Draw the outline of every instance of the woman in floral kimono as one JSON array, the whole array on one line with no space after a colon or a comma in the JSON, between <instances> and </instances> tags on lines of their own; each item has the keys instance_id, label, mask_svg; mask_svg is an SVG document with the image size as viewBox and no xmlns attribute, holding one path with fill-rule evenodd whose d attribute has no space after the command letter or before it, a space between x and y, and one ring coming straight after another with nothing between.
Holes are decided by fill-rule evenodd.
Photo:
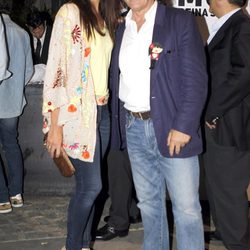
<instances>
[{"instance_id":1,"label":"woman in floral kimono","mask_svg":"<svg viewBox=\"0 0 250 250\"><path fill-rule=\"evenodd\" d=\"M44 85L43 102L43 108L44 122L43 126L44 132L48 132L47 147L52 157L58 157L62 146L69 156L76 170L75 175L76 187L69 204L68 215L66 249L71 250L90 249L90 233L93 216L93 204L101 189L100 165L102 156L106 150L109 139L110 127L109 114L107 105L109 93L107 88L108 72L113 44L114 32L117 23L119 12L119 0L73 0L62 6L56 16L51 37L48 61Z\"/></svg>"}]
</instances>

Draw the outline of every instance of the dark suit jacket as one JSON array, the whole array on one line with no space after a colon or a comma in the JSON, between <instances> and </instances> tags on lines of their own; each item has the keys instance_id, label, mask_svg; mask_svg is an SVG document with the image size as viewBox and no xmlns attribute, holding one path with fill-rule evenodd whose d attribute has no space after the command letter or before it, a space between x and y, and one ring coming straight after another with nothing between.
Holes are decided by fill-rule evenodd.
<instances>
[{"instance_id":1,"label":"dark suit jacket","mask_svg":"<svg viewBox=\"0 0 250 250\"><path fill-rule=\"evenodd\" d=\"M33 58L34 62L34 64L47 64L48 55L50 39L51 38L52 26L48 25L47 26L47 27L44 41L41 54L40 59L35 58L35 57Z\"/></svg>"},{"instance_id":2,"label":"dark suit jacket","mask_svg":"<svg viewBox=\"0 0 250 250\"><path fill-rule=\"evenodd\" d=\"M204 48L198 31L194 17L189 13L180 9L170 8L158 3L158 5L153 33L152 42L162 44L163 50L158 61L156 61L155 68L151 70L150 89L150 96L151 116L155 130L158 146L160 151L163 156L169 157L169 154L166 139L171 128L183 132L192 136L191 141L182 150L178 157L187 157L195 155L202 151L202 139L200 135L200 117L206 97L207 87L207 79ZM110 72L111 105L112 119L111 146L117 148L125 146L125 111L122 103L118 100L119 86L119 53L123 35L125 28L124 22L117 29L115 45L112 56Z\"/></svg>"},{"instance_id":3,"label":"dark suit jacket","mask_svg":"<svg viewBox=\"0 0 250 250\"><path fill-rule=\"evenodd\" d=\"M208 46L208 54L210 74L210 96L206 113L206 120L211 121L215 116L220 118L217 123L217 127L213 132L214 139L217 144L225 146L233 146L243 151L250 150L250 19L240 10L231 16L219 30Z\"/></svg>"}]
</instances>

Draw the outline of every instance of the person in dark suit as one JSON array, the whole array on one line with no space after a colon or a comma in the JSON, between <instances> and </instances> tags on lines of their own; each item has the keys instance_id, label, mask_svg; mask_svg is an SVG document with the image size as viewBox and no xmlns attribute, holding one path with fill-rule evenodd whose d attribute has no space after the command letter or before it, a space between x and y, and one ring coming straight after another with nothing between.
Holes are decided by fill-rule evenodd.
<instances>
[{"instance_id":1,"label":"person in dark suit","mask_svg":"<svg viewBox=\"0 0 250 250\"><path fill-rule=\"evenodd\" d=\"M241 8L246 4L246 0L210 0L210 11L219 18L212 28L211 34L208 40L208 55L210 79L210 94L205 116L206 122L206 140L207 150L204 157L205 162L207 189L212 215L217 231L216 235L221 237L227 249L234 250L238 249L245 250L250 249L249 234L248 205L247 192L246 192L250 179L250 71L250 20L244 13Z\"/></svg>"},{"instance_id":2,"label":"person in dark suit","mask_svg":"<svg viewBox=\"0 0 250 250\"><path fill-rule=\"evenodd\" d=\"M135 192L134 187L132 176L131 167L127 150L116 150L112 149L108 155L108 175L109 193L111 205L110 204L109 215L104 218L106 224L102 227L97 230L95 234L95 240L110 240L116 237L122 237L128 234L130 224L133 224L141 222L140 212L137 206L137 200Z\"/></svg>"},{"instance_id":3,"label":"person in dark suit","mask_svg":"<svg viewBox=\"0 0 250 250\"><path fill-rule=\"evenodd\" d=\"M110 240L116 237L121 237L127 235L129 230L130 224L135 224L141 222L141 218L139 209L137 205L138 200L137 200L132 177L131 165L129 159L127 150L113 149L109 151L107 160L108 164L108 181L109 191L108 191L111 203L108 216L104 217L106 224L97 230L95 234L95 240ZM128 9L124 1L121 1L120 12L121 20L125 17L128 12Z\"/></svg>"},{"instance_id":4,"label":"person in dark suit","mask_svg":"<svg viewBox=\"0 0 250 250\"><path fill-rule=\"evenodd\" d=\"M124 23L120 24L117 30L115 44L111 61L110 76L112 126L111 141L111 148L123 148L127 146L132 169L132 173L140 208L144 230L143 250L161 249L169 250L169 237L166 212L166 186L172 202L177 234L177 249L187 249L204 250L204 244L203 229L198 191L199 183L199 167L197 155L202 152L202 138L200 132L200 119L207 94L207 78L204 48L193 15L183 10L168 7L154 0L125 0L126 4L130 7Z\"/></svg>"},{"instance_id":5,"label":"person in dark suit","mask_svg":"<svg viewBox=\"0 0 250 250\"><path fill-rule=\"evenodd\" d=\"M47 64L49 46L52 29L51 23L46 17L45 13L38 11L34 11L30 13L27 16L26 24L33 38L33 58L34 64Z\"/></svg>"}]
</instances>

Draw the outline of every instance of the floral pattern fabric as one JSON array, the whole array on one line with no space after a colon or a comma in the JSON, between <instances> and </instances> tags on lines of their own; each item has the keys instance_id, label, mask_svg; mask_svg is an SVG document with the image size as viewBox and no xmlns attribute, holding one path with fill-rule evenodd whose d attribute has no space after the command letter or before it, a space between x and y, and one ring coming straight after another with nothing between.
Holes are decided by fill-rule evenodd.
<instances>
[{"instance_id":1,"label":"floral pattern fabric","mask_svg":"<svg viewBox=\"0 0 250 250\"><path fill-rule=\"evenodd\" d=\"M79 159L85 161L92 162L94 157L96 138L96 101L93 81L90 68L90 63L91 49L88 44L85 34L80 24L79 9L74 3L69 3L62 6L56 16L51 37L49 53L44 85L43 100L43 113L44 117L43 132L48 132L51 122L51 112L57 108L60 108L58 124L63 126L63 146L70 157Z\"/></svg>"}]
</instances>

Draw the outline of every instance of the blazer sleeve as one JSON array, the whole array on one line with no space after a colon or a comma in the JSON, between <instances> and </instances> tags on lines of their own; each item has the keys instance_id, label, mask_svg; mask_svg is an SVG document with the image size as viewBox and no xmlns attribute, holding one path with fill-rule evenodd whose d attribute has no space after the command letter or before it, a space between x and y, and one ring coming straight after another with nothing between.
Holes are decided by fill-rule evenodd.
<instances>
[{"instance_id":1,"label":"blazer sleeve","mask_svg":"<svg viewBox=\"0 0 250 250\"><path fill-rule=\"evenodd\" d=\"M187 17L183 20L181 20L182 26L180 29L178 39L181 61L180 65L181 79L180 96L181 100L181 104L178 109L177 113L174 120L172 128L174 129L192 136L197 133L200 126L200 120L201 114L203 110L207 95L207 74L205 52L201 37L199 32L197 26L195 19L192 15L188 13L183 17Z\"/></svg>"},{"instance_id":2,"label":"blazer sleeve","mask_svg":"<svg viewBox=\"0 0 250 250\"><path fill-rule=\"evenodd\" d=\"M65 5L61 7L56 16L53 27L50 43L48 59L45 75L43 95L43 114L49 118L51 112L57 108L59 108L68 103L68 98L66 92L66 81L65 77L66 71L66 60L67 48L65 43L65 39L67 40L68 33L65 32L66 26L65 28L67 17L67 9Z\"/></svg>"},{"instance_id":3,"label":"blazer sleeve","mask_svg":"<svg viewBox=\"0 0 250 250\"><path fill-rule=\"evenodd\" d=\"M250 30L250 21L246 21L240 26L236 26L237 32L232 39L233 39L232 46L230 50L231 56L231 66L227 74L227 78L224 82L220 83L218 87L212 92L207 109L206 116L206 120L209 121L216 117L220 118L225 114L231 109L237 106L242 102L244 98L250 94Z\"/></svg>"}]
</instances>

